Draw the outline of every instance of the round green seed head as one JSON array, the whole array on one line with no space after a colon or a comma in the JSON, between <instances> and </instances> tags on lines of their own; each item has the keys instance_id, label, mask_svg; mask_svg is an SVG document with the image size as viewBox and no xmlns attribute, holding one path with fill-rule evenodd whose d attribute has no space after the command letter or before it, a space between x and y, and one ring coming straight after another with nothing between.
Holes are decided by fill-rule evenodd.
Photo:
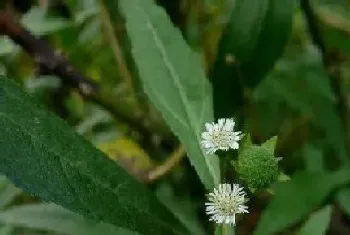
<instances>
[{"instance_id":1,"label":"round green seed head","mask_svg":"<svg viewBox=\"0 0 350 235\"><path fill-rule=\"evenodd\" d=\"M260 189L265 188L275 181L279 175L278 162L277 158L274 157L273 153L265 148L257 146L251 146L246 149L239 155L238 159L235 163L235 168L241 180L243 180L251 190Z\"/></svg>"}]
</instances>

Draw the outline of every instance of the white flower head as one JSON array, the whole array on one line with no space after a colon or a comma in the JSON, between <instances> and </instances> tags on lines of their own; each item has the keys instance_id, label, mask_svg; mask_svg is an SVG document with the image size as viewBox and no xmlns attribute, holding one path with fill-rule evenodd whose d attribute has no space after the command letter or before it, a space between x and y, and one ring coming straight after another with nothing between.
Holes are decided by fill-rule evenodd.
<instances>
[{"instance_id":1,"label":"white flower head","mask_svg":"<svg viewBox=\"0 0 350 235\"><path fill-rule=\"evenodd\" d=\"M209 193L208 198L209 202L205 203L206 207L206 213L210 216L209 220L218 223L232 224L235 225L236 214L241 213L248 213L248 207L244 205L245 201L245 193L242 188L237 184L221 184L211 193Z\"/></svg>"},{"instance_id":2,"label":"white flower head","mask_svg":"<svg viewBox=\"0 0 350 235\"><path fill-rule=\"evenodd\" d=\"M235 121L231 118L229 119L223 118L218 120L218 123L205 123L206 131L201 134L202 139L201 144L205 150L207 154L212 154L219 150L224 150L226 151L230 149L238 149L239 147L238 141L243 137L240 131L234 132Z\"/></svg>"}]
</instances>

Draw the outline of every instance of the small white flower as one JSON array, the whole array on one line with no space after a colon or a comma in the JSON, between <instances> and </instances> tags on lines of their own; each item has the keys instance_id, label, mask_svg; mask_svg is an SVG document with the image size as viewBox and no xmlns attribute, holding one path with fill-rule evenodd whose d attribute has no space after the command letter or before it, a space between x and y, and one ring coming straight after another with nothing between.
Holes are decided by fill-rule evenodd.
<instances>
[{"instance_id":1,"label":"small white flower","mask_svg":"<svg viewBox=\"0 0 350 235\"><path fill-rule=\"evenodd\" d=\"M230 149L238 149L239 147L238 141L242 138L241 131L234 132L234 128L235 124L234 120L231 118L229 119L223 118L218 120L218 123L205 123L206 131L201 134L202 139L201 144L204 149L205 149L207 154L212 154L219 150L224 150L226 151Z\"/></svg>"},{"instance_id":2,"label":"small white flower","mask_svg":"<svg viewBox=\"0 0 350 235\"><path fill-rule=\"evenodd\" d=\"M218 223L232 224L235 225L235 220L236 214L241 213L248 213L248 207L244 205L245 201L245 193L241 187L237 184L220 184L217 189L216 187L213 193L209 193L208 198L209 202L205 203L206 207L206 213L210 216L209 220Z\"/></svg>"}]
</instances>

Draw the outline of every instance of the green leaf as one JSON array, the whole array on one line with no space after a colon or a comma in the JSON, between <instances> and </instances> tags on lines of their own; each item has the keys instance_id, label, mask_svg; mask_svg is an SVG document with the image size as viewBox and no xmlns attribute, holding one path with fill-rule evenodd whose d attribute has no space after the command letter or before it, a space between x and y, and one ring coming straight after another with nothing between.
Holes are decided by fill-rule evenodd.
<instances>
[{"instance_id":1,"label":"green leaf","mask_svg":"<svg viewBox=\"0 0 350 235\"><path fill-rule=\"evenodd\" d=\"M292 16L294 9L294 1L266 0L257 1L253 0L237 0L231 14L231 18L226 27L219 43L219 47L217 57L211 75L213 81L214 93L214 97L215 117L229 117L234 115L243 104L245 88L253 88L257 86L266 74L273 66L275 62L281 55L288 40L291 28ZM229 101L231 105L227 107ZM273 45L270 41L274 41Z\"/></svg>"},{"instance_id":2,"label":"green leaf","mask_svg":"<svg viewBox=\"0 0 350 235\"><path fill-rule=\"evenodd\" d=\"M12 200L21 193L21 190L16 187L12 184L4 177L2 175L0 185L0 208L2 208L9 204Z\"/></svg>"},{"instance_id":3,"label":"green leaf","mask_svg":"<svg viewBox=\"0 0 350 235\"><path fill-rule=\"evenodd\" d=\"M324 27L324 39L327 45L330 50L334 50L336 48L340 50L344 54L350 55L350 45L349 41L350 27L350 9L343 6L330 4L326 4L323 6L318 8L317 10L320 21L323 23Z\"/></svg>"},{"instance_id":4,"label":"green leaf","mask_svg":"<svg viewBox=\"0 0 350 235\"><path fill-rule=\"evenodd\" d=\"M242 63L242 69L244 73L244 77L246 80L247 87L256 87L271 68L272 69L277 59L281 56L288 41L291 29L294 10L294 1L289 1L269 0L268 10L267 10L257 44L253 52L248 61ZM272 39L274 43L271 44Z\"/></svg>"},{"instance_id":5,"label":"green leaf","mask_svg":"<svg viewBox=\"0 0 350 235\"><path fill-rule=\"evenodd\" d=\"M13 53L13 52L15 48L15 44L6 36L0 36L0 56L3 56L8 55L12 53Z\"/></svg>"},{"instance_id":6,"label":"green leaf","mask_svg":"<svg viewBox=\"0 0 350 235\"><path fill-rule=\"evenodd\" d=\"M324 171L325 167L325 165L323 153L322 149L316 146L315 144L307 143L302 147L301 152L302 156L304 156L304 160L306 169L309 173L310 172Z\"/></svg>"},{"instance_id":7,"label":"green leaf","mask_svg":"<svg viewBox=\"0 0 350 235\"><path fill-rule=\"evenodd\" d=\"M7 70L5 66L0 62L0 76L5 76L7 72L6 70Z\"/></svg>"},{"instance_id":8,"label":"green leaf","mask_svg":"<svg viewBox=\"0 0 350 235\"><path fill-rule=\"evenodd\" d=\"M79 11L75 14L75 23L79 25L84 23L89 19L97 15L98 15L98 8L97 6L93 6Z\"/></svg>"},{"instance_id":9,"label":"green leaf","mask_svg":"<svg viewBox=\"0 0 350 235\"><path fill-rule=\"evenodd\" d=\"M348 218L350 218L350 200L349 202L350 194L350 190L349 188L345 188L341 190L340 190L336 197L338 202L346 214L347 214Z\"/></svg>"},{"instance_id":10,"label":"green leaf","mask_svg":"<svg viewBox=\"0 0 350 235\"><path fill-rule=\"evenodd\" d=\"M206 78L202 69L199 56L193 52L191 50L182 37L180 31L174 27L164 11L149 0L120 0L122 10L126 19L126 28L131 41L134 58L136 62L145 91L153 103L162 113L166 121L185 146L187 152L192 165L194 166L199 176L206 188L211 189L220 182L219 178L220 174L218 160L217 156L206 156L200 145L200 135L203 130L205 122L212 121L213 117L212 110L212 97L210 85Z\"/></svg>"},{"instance_id":11,"label":"green leaf","mask_svg":"<svg viewBox=\"0 0 350 235\"><path fill-rule=\"evenodd\" d=\"M250 146L254 145L251 139L251 137L250 133L246 133L248 134L244 134L243 138L240 142L241 144L239 145L241 145L239 149L238 150L239 154L240 153L246 149L247 148L252 147Z\"/></svg>"},{"instance_id":12,"label":"green leaf","mask_svg":"<svg viewBox=\"0 0 350 235\"><path fill-rule=\"evenodd\" d=\"M269 0L263 0L257 2L253 0L238 0L235 4L233 11L231 12L231 16L230 20L227 24L222 41L226 41L230 50L225 53L232 53L236 60L242 61L246 61L250 59L253 54L254 50L258 44L259 38L264 26L264 20L268 11L269 5Z\"/></svg>"},{"instance_id":13,"label":"green leaf","mask_svg":"<svg viewBox=\"0 0 350 235\"><path fill-rule=\"evenodd\" d=\"M11 235L13 232L14 228L12 226L4 225L6 226L2 226L0 229L0 235Z\"/></svg>"},{"instance_id":14,"label":"green leaf","mask_svg":"<svg viewBox=\"0 0 350 235\"><path fill-rule=\"evenodd\" d=\"M200 221L196 212L197 209L190 200L190 198L184 197L177 197L170 186L169 184L164 184L159 186L157 190L157 195L160 201L164 203L174 214L188 229L190 231L194 234L198 235L202 235L206 234L206 233Z\"/></svg>"},{"instance_id":15,"label":"green leaf","mask_svg":"<svg viewBox=\"0 0 350 235\"><path fill-rule=\"evenodd\" d=\"M22 17L21 22L29 31L38 36L48 35L49 34L71 26L71 23L67 20L63 18L47 18L46 15L46 10L43 8L36 7L32 7L31 10Z\"/></svg>"},{"instance_id":16,"label":"green leaf","mask_svg":"<svg viewBox=\"0 0 350 235\"><path fill-rule=\"evenodd\" d=\"M274 153L277 141L277 136L275 136L266 141L261 145L262 147L267 149L267 150L273 154Z\"/></svg>"},{"instance_id":17,"label":"green leaf","mask_svg":"<svg viewBox=\"0 0 350 235\"><path fill-rule=\"evenodd\" d=\"M276 195L272 200L263 214L255 232L254 235L269 235L274 234L283 229L297 222L322 203L329 194L340 185L348 183L350 179L350 173L349 168L345 168L333 173L323 173L317 172L313 173L305 172L301 172L297 174L289 181L280 185L276 190Z\"/></svg>"},{"instance_id":18,"label":"green leaf","mask_svg":"<svg viewBox=\"0 0 350 235\"><path fill-rule=\"evenodd\" d=\"M327 228L329 224L331 217L332 208L331 206L327 206L322 209L311 215L311 216L308 220L303 226L297 234L298 235L322 235L326 234Z\"/></svg>"},{"instance_id":19,"label":"green leaf","mask_svg":"<svg viewBox=\"0 0 350 235\"><path fill-rule=\"evenodd\" d=\"M271 99L275 100L279 100L279 106L287 104L288 109L299 112L302 117L309 117L314 125L326 133L326 142L324 147L332 148L341 160L347 161L345 146L344 133L340 118L337 114L337 104L336 99L331 87L327 73L323 67L320 53L313 47L308 47L306 51L300 51L290 56L279 61L274 72L266 78L263 82L254 92L253 98L255 102L259 100L260 110L270 112L270 107ZM274 114L281 115L281 112ZM265 115L264 113L259 115ZM263 123L266 125L269 123Z\"/></svg>"},{"instance_id":20,"label":"green leaf","mask_svg":"<svg viewBox=\"0 0 350 235\"><path fill-rule=\"evenodd\" d=\"M124 169L117 165L76 133L66 124L56 117L46 111L40 106L31 101L30 97L21 91L17 85L5 78L0 78L0 125L2 129L0 133L0 171L26 192L40 196L43 201L51 201L81 214L144 234L181 234L182 227L178 221L154 196L150 194L146 187L130 176Z\"/></svg>"},{"instance_id":21,"label":"green leaf","mask_svg":"<svg viewBox=\"0 0 350 235\"><path fill-rule=\"evenodd\" d=\"M143 92L143 88L139 73L136 67L136 64L132 54L132 50L130 40L126 30L125 20L122 14L120 3L119 1L111 0L100 0L100 15L102 19L102 23L106 31L107 38L109 42L112 47L117 64L117 67L122 68L125 64L130 73L130 77L125 73L121 71L120 72L121 79L123 79L127 85L126 89L131 91L129 93L134 93L136 100L139 105L137 106L143 110L139 111L149 112L151 113L155 111L153 107L150 106L149 101L146 94ZM165 130L170 134L171 134L168 128ZM163 121L160 126L164 126ZM119 56L122 55L122 58Z\"/></svg>"},{"instance_id":22,"label":"green leaf","mask_svg":"<svg viewBox=\"0 0 350 235\"><path fill-rule=\"evenodd\" d=\"M139 234L120 228L118 228L110 224L92 221L84 219L83 217L75 213L69 211L57 205L51 203L49 204L41 204L27 205L14 207L6 211L0 212L0 223L18 227L42 230L57 232L57 233L69 235L118 235L116 234L134 235Z\"/></svg>"}]
</instances>

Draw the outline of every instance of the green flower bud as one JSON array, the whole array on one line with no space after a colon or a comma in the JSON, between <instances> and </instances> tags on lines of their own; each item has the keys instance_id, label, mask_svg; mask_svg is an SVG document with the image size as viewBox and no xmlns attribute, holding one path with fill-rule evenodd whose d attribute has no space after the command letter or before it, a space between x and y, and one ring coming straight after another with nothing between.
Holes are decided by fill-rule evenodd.
<instances>
[{"instance_id":1,"label":"green flower bud","mask_svg":"<svg viewBox=\"0 0 350 235\"><path fill-rule=\"evenodd\" d=\"M239 155L237 160L234 164L236 170L239 175L240 179L249 187L251 191L258 189L265 188L277 180L279 174L278 163L278 158L274 157L273 153L264 147L254 146L250 146L242 151Z\"/></svg>"}]
</instances>

